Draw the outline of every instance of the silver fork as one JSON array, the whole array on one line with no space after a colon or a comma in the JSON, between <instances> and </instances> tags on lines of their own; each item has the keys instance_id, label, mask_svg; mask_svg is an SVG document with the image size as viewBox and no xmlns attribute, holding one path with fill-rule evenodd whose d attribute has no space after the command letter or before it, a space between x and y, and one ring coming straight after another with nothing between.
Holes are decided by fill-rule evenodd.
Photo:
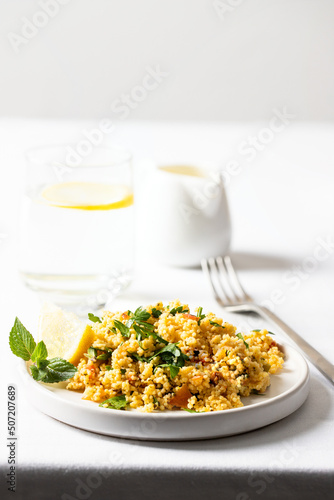
<instances>
[{"instance_id":1,"label":"silver fork","mask_svg":"<svg viewBox=\"0 0 334 500\"><path fill-rule=\"evenodd\" d=\"M334 384L334 366L315 349L270 310L267 308L254 303L253 299L245 292L235 271L229 256L221 256L214 258L202 259L201 263L203 271L208 278L214 293L215 298L219 305L227 311L238 313L252 312L257 314L267 320L271 321L298 346L317 369Z\"/></svg>"}]
</instances>

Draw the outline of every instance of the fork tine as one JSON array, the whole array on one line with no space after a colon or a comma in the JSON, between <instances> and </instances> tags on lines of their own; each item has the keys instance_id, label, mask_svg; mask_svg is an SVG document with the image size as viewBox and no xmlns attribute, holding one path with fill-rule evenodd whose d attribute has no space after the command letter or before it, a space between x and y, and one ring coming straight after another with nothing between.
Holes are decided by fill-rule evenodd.
<instances>
[{"instance_id":1,"label":"fork tine","mask_svg":"<svg viewBox=\"0 0 334 500\"><path fill-rule=\"evenodd\" d=\"M218 268L218 272L219 282L220 286L224 292L224 293L228 300L231 304L236 301L241 301L233 288L226 269L224 263L222 256L218 256L215 260L216 260L216 264ZM227 292L227 288L229 288L229 292ZM224 287L224 283L225 281L225 285Z\"/></svg>"},{"instance_id":2,"label":"fork tine","mask_svg":"<svg viewBox=\"0 0 334 500\"><path fill-rule=\"evenodd\" d=\"M213 258L207 259L203 258L201 261L201 265L204 273L207 277L208 279L214 294L215 298L219 304L223 307L225 306L224 300L219 293L216 285L215 284L213 277L214 274L218 274L215 266L215 262Z\"/></svg>"},{"instance_id":3,"label":"fork tine","mask_svg":"<svg viewBox=\"0 0 334 500\"><path fill-rule=\"evenodd\" d=\"M230 279L230 283L234 281L234 287L238 288L238 293L236 294L239 298L240 301L246 301L244 300L252 301L251 297L247 294L242 286L240 281L236 273L232 264L230 256L225 256L223 259L226 268L227 274L228 274ZM232 283L231 286L232 288Z\"/></svg>"},{"instance_id":4,"label":"fork tine","mask_svg":"<svg viewBox=\"0 0 334 500\"><path fill-rule=\"evenodd\" d=\"M221 299L224 300L225 304L228 305L233 303L233 301L230 296L230 295L227 290L227 288L224 284L221 275L219 267L216 259L212 257L212 258L209 259L209 263L212 273L215 278L218 288L216 285L216 288L217 292L219 288ZM219 296L219 291L218 294Z\"/></svg>"}]
</instances>

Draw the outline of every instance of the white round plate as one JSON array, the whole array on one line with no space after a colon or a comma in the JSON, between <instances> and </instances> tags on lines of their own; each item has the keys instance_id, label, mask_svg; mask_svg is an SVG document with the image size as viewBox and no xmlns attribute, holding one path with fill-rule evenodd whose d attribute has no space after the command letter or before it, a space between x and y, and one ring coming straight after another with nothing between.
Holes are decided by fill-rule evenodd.
<instances>
[{"instance_id":1,"label":"white round plate","mask_svg":"<svg viewBox=\"0 0 334 500\"><path fill-rule=\"evenodd\" d=\"M27 363L22 362L20 369L24 381L29 392L29 396L33 405L42 412L62 422L81 429L101 434L129 439L178 441L216 438L238 434L260 428L284 418L298 409L306 400L309 390L309 370L306 361L295 349L288 345L284 345L285 359L284 367L280 373L271 377L271 385L264 395L255 395L242 399L244 407L222 411L203 413L191 413L181 410L151 413L145 413L137 411L125 411L100 408L98 404L90 401L82 400L82 394L64 389L67 383L53 384L45 384L34 381L28 371Z\"/></svg>"}]
</instances>

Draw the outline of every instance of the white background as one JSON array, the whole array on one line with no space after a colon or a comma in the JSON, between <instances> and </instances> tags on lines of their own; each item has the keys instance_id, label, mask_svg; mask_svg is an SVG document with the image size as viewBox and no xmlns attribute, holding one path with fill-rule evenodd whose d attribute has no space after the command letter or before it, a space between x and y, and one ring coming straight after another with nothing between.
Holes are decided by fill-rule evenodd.
<instances>
[{"instance_id":1,"label":"white background","mask_svg":"<svg viewBox=\"0 0 334 500\"><path fill-rule=\"evenodd\" d=\"M0 115L83 118L114 117L110 107L113 101L142 83L148 66L159 66L170 75L145 101L132 110L131 119L210 120L261 120L270 117L272 108L285 105L300 120L332 120L334 116L334 2L330 0L220 0L223 5L219 16L212 0L16 0L0 0L0 50L1 72ZM42 10L40 4L47 2L64 2L55 16L48 19L26 43L19 42L16 53L8 37L10 33L20 35L26 22L22 18L44 23L36 14Z\"/></svg>"}]
</instances>

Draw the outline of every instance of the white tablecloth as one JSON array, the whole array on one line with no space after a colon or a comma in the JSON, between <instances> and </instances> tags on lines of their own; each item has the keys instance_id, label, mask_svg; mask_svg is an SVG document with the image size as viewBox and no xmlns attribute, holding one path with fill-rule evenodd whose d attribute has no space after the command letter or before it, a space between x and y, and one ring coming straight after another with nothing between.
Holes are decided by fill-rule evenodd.
<instances>
[{"instance_id":1,"label":"white tablecloth","mask_svg":"<svg viewBox=\"0 0 334 500\"><path fill-rule=\"evenodd\" d=\"M3 376L1 380L1 473L3 479L8 472L6 437L7 418L5 409L7 384L17 386L17 490L14 497L2 480L1 498L34 499L106 499L182 498L186 499L221 498L240 500L255 499L328 499L333 493L333 424L334 410L332 385L311 366L311 391L306 403L292 415L270 426L242 435L206 441L182 442L148 442L130 441L97 435L67 426L40 413L30 405L29 398L17 372L17 361L8 348L8 335L16 315L34 332L40 307L38 298L20 284L16 266L16 234L18 207L23 181L23 150L38 144L79 140L85 127L92 128L95 124L1 119L0 124L0 199L1 311ZM334 186L333 125L325 124L316 125L292 123L278 134L251 160L237 150L249 136L256 136L267 124L233 124L123 123L117 127L116 138L134 152L137 182L149 162L216 162L223 168L230 159L240 162L240 172L230 179L227 186L233 221L233 255L245 288L259 301L265 300L289 324L330 360L334 362L333 309L334 283ZM184 302L219 312L200 269L182 269L168 268L148 259L146 238L138 230L137 273L132 287L111 306L116 308L134 304L145 305L160 299L164 301L178 297ZM222 316L241 325L246 317L227 315L221 311ZM322 260L317 259L319 243L323 247ZM265 326L261 320L252 318L252 325ZM282 299L276 303L277 289L281 290ZM138 192L138 213L142 202ZM113 142L112 133L105 141Z\"/></svg>"}]
</instances>

